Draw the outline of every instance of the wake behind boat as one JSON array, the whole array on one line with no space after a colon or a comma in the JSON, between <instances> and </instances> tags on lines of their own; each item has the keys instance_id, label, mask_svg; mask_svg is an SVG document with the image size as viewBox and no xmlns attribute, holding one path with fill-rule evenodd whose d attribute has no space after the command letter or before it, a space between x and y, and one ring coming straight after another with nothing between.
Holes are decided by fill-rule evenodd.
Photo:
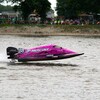
<instances>
[{"instance_id":1,"label":"wake behind boat","mask_svg":"<svg viewBox=\"0 0 100 100\"><path fill-rule=\"evenodd\" d=\"M8 47L6 51L7 51L8 59L14 60L18 60L20 62L35 61L50 60L56 60L70 58L82 55L85 53L78 53L68 49L60 47L54 44L51 44L49 45L40 46L29 49L18 48L18 49L14 47Z\"/></svg>"}]
</instances>

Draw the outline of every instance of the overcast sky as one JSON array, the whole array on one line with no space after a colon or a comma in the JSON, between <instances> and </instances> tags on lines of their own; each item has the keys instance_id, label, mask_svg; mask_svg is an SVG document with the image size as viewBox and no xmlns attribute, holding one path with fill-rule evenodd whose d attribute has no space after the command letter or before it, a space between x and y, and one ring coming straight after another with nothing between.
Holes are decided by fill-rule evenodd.
<instances>
[{"instance_id":1,"label":"overcast sky","mask_svg":"<svg viewBox=\"0 0 100 100\"><path fill-rule=\"evenodd\" d=\"M54 9L56 6L56 0L49 0L49 1L51 4L52 9Z\"/></svg>"}]
</instances>

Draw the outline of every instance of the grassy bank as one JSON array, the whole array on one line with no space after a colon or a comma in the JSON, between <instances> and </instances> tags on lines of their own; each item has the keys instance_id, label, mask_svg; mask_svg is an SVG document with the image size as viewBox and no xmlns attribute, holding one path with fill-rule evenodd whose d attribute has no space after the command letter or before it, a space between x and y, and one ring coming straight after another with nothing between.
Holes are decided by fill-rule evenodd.
<instances>
[{"instance_id":1,"label":"grassy bank","mask_svg":"<svg viewBox=\"0 0 100 100\"><path fill-rule=\"evenodd\" d=\"M1 25L0 26L0 34L26 34L30 35L28 34L35 35L66 35L75 34L73 35L77 34L81 34L79 35L84 34L91 34L89 35L93 34L91 35L95 34L100 35L100 25L82 25L84 26L80 25L50 25L36 24L38 25L31 24L33 25L25 24L21 25L17 24L13 25L3 24Z\"/></svg>"},{"instance_id":2,"label":"grassy bank","mask_svg":"<svg viewBox=\"0 0 100 100\"><path fill-rule=\"evenodd\" d=\"M96 31L97 29L97 32L100 32L100 25L82 25L84 26L80 25L56 25L53 27L58 28L64 29L62 30L65 32L83 32L81 33L86 32Z\"/></svg>"}]
</instances>

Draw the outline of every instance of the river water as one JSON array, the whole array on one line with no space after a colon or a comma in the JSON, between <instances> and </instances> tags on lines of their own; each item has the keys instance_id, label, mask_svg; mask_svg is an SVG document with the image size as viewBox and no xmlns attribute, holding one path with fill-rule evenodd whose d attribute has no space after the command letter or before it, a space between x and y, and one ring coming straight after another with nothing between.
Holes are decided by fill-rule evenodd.
<instances>
[{"instance_id":1,"label":"river water","mask_svg":"<svg viewBox=\"0 0 100 100\"><path fill-rule=\"evenodd\" d=\"M93 37L67 36L59 36L39 37L35 37L31 36L31 37L18 36L0 35L0 100L100 100L100 38L98 37ZM25 48L29 48L41 45L46 45L48 44L56 44L63 47L73 50L79 53L85 53L84 55L77 57L68 59L53 61L44 61L40 62L40 61L36 62L24 63L19 63L11 64L9 60L6 57L6 49L9 45L10 46Z\"/></svg>"}]
</instances>

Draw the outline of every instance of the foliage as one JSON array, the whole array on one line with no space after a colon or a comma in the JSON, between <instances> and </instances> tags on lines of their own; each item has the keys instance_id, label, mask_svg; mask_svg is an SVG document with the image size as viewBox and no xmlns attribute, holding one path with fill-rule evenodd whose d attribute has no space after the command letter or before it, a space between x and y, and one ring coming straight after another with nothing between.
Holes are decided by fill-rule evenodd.
<instances>
[{"instance_id":1,"label":"foliage","mask_svg":"<svg viewBox=\"0 0 100 100\"><path fill-rule=\"evenodd\" d=\"M84 5L85 5L83 9L84 11L90 13L88 12L95 13L100 13L100 0L86 0L84 1Z\"/></svg>"},{"instance_id":2,"label":"foliage","mask_svg":"<svg viewBox=\"0 0 100 100\"><path fill-rule=\"evenodd\" d=\"M0 0L0 2L6 1L7 2L11 2L15 4L14 9L15 11L19 11L18 10L22 12L22 17L23 15L24 20L27 20L29 15L30 14L34 11L38 14L39 14L43 21L46 17L47 10L48 11L49 11L51 7L51 3L47 0Z\"/></svg>"},{"instance_id":3,"label":"foliage","mask_svg":"<svg viewBox=\"0 0 100 100\"><path fill-rule=\"evenodd\" d=\"M14 8L10 6L6 6L0 5L0 12L5 11L12 11L13 9Z\"/></svg>"},{"instance_id":4,"label":"foliage","mask_svg":"<svg viewBox=\"0 0 100 100\"><path fill-rule=\"evenodd\" d=\"M65 18L72 18L78 16L78 14L83 13L90 13L95 14L100 13L100 4L99 0L57 0L57 8L56 9L59 16L65 16Z\"/></svg>"},{"instance_id":5,"label":"foliage","mask_svg":"<svg viewBox=\"0 0 100 100\"><path fill-rule=\"evenodd\" d=\"M5 0L0 0L0 4L1 3Z\"/></svg>"},{"instance_id":6,"label":"foliage","mask_svg":"<svg viewBox=\"0 0 100 100\"><path fill-rule=\"evenodd\" d=\"M50 5L51 5L49 1L47 0L8 0L10 3L10 1L17 4L14 6L14 10L17 11L17 10L22 11L22 13L23 17L26 21L29 15L30 14L35 11L38 15L39 14L43 21L46 17L47 10L48 11L49 11L51 7Z\"/></svg>"}]
</instances>

